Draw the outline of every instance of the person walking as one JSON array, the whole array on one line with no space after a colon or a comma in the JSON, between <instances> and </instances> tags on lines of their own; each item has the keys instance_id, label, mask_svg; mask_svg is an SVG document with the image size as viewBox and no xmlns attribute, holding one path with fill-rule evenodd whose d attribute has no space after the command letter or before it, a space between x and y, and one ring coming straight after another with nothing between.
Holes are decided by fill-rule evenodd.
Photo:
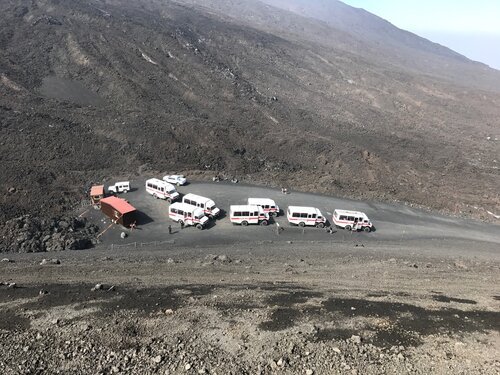
<instances>
[{"instance_id":1,"label":"person walking","mask_svg":"<svg viewBox=\"0 0 500 375\"><path fill-rule=\"evenodd\" d=\"M181 230L183 230L185 225L183 221L181 221L180 226L181 226Z\"/></svg>"},{"instance_id":2,"label":"person walking","mask_svg":"<svg viewBox=\"0 0 500 375\"><path fill-rule=\"evenodd\" d=\"M171 234L172 234L172 226L170 225L168 225L168 233Z\"/></svg>"}]
</instances>

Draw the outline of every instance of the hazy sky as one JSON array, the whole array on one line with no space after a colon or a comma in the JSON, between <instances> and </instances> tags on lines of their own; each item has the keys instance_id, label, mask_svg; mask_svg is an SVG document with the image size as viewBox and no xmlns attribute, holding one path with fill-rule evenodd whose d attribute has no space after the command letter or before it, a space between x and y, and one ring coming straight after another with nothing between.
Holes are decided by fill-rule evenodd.
<instances>
[{"instance_id":1,"label":"hazy sky","mask_svg":"<svg viewBox=\"0 0 500 375\"><path fill-rule=\"evenodd\" d=\"M474 60L482 62L500 70L500 0L341 0L345 3L355 7L362 8L387 20L398 27L415 33L430 40L446 46Z\"/></svg>"}]
</instances>

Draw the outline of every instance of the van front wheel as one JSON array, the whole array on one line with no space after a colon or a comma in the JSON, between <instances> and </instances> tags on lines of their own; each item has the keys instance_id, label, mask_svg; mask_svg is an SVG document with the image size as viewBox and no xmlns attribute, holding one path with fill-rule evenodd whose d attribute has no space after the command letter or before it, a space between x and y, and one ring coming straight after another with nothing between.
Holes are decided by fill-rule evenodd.
<instances>
[{"instance_id":1,"label":"van front wheel","mask_svg":"<svg viewBox=\"0 0 500 375\"><path fill-rule=\"evenodd\" d=\"M343 228L346 230L350 230L349 231L353 228L349 225L347 225Z\"/></svg>"},{"instance_id":2,"label":"van front wheel","mask_svg":"<svg viewBox=\"0 0 500 375\"><path fill-rule=\"evenodd\" d=\"M325 224L324 226L324 223L319 223L315 226L317 226L317 228L324 228Z\"/></svg>"},{"instance_id":3,"label":"van front wheel","mask_svg":"<svg viewBox=\"0 0 500 375\"><path fill-rule=\"evenodd\" d=\"M203 228L204 227L200 224L199 223L196 227L197 229L202 230Z\"/></svg>"},{"instance_id":4,"label":"van front wheel","mask_svg":"<svg viewBox=\"0 0 500 375\"><path fill-rule=\"evenodd\" d=\"M169 202L169 204L173 202L172 201L171 198L167 198L166 200L168 204Z\"/></svg>"},{"instance_id":5,"label":"van front wheel","mask_svg":"<svg viewBox=\"0 0 500 375\"><path fill-rule=\"evenodd\" d=\"M268 224L268 221L266 220L262 220L264 221L261 221L260 225L265 226L269 225Z\"/></svg>"},{"instance_id":6,"label":"van front wheel","mask_svg":"<svg viewBox=\"0 0 500 375\"><path fill-rule=\"evenodd\" d=\"M248 224L248 222L246 221L242 221L241 225L243 226L247 226Z\"/></svg>"},{"instance_id":7,"label":"van front wheel","mask_svg":"<svg viewBox=\"0 0 500 375\"><path fill-rule=\"evenodd\" d=\"M366 232L371 232L371 228L366 226L366 228L365 226L363 230Z\"/></svg>"}]
</instances>

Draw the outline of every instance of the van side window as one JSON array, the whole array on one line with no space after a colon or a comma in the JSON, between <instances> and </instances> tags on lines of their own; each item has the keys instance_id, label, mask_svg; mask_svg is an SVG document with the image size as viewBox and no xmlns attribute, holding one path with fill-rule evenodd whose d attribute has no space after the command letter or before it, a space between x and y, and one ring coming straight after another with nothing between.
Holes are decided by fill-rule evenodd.
<instances>
[{"instance_id":1,"label":"van side window","mask_svg":"<svg viewBox=\"0 0 500 375\"><path fill-rule=\"evenodd\" d=\"M292 217L296 217L296 218L300 217L300 213L294 212L292 215Z\"/></svg>"},{"instance_id":2,"label":"van side window","mask_svg":"<svg viewBox=\"0 0 500 375\"><path fill-rule=\"evenodd\" d=\"M347 217L345 215L341 215L339 219L340 220L347 220Z\"/></svg>"},{"instance_id":3,"label":"van side window","mask_svg":"<svg viewBox=\"0 0 500 375\"><path fill-rule=\"evenodd\" d=\"M258 217L259 215L257 211L256 211L253 213L255 214L253 215Z\"/></svg>"},{"instance_id":4,"label":"van side window","mask_svg":"<svg viewBox=\"0 0 500 375\"><path fill-rule=\"evenodd\" d=\"M247 210L246 212L242 212L242 216L249 216L249 212Z\"/></svg>"},{"instance_id":5,"label":"van side window","mask_svg":"<svg viewBox=\"0 0 500 375\"><path fill-rule=\"evenodd\" d=\"M308 216L308 214L306 213L301 213L300 216L302 218L307 218Z\"/></svg>"},{"instance_id":6,"label":"van side window","mask_svg":"<svg viewBox=\"0 0 500 375\"><path fill-rule=\"evenodd\" d=\"M184 211L180 209L178 210L178 214L183 215L184 213Z\"/></svg>"},{"instance_id":7,"label":"van side window","mask_svg":"<svg viewBox=\"0 0 500 375\"><path fill-rule=\"evenodd\" d=\"M172 207L171 212L177 214L178 212L178 210L174 208L173 209Z\"/></svg>"},{"instance_id":8,"label":"van side window","mask_svg":"<svg viewBox=\"0 0 500 375\"><path fill-rule=\"evenodd\" d=\"M264 205L265 210L266 209L269 209L269 205Z\"/></svg>"},{"instance_id":9,"label":"van side window","mask_svg":"<svg viewBox=\"0 0 500 375\"><path fill-rule=\"evenodd\" d=\"M204 204L202 203L201 202L199 206L202 208L204 208Z\"/></svg>"},{"instance_id":10,"label":"van side window","mask_svg":"<svg viewBox=\"0 0 500 375\"><path fill-rule=\"evenodd\" d=\"M240 212L234 212L233 215L233 216L237 217L235 216L242 216L242 213Z\"/></svg>"},{"instance_id":11,"label":"van side window","mask_svg":"<svg viewBox=\"0 0 500 375\"><path fill-rule=\"evenodd\" d=\"M311 215L312 218L316 218L316 214L315 213Z\"/></svg>"}]
</instances>

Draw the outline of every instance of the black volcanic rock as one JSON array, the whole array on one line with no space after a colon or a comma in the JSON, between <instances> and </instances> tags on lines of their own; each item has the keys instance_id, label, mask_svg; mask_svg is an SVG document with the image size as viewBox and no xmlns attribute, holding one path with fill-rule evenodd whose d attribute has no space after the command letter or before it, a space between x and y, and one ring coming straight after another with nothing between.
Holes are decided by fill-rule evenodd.
<instances>
[{"instance_id":1,"label":"black volcanic rock","mask_svg":"<svg viewBox=\"0 0 500 375\"><path fill-rule=\"evenodd\" d=\"M247 181L361 198L406 201L468 215L473 206L500 211L496 188L500 181L498 170L499 142L485 140L499 129L500 73L395 27L377 17L336 2L288 2L285 10L256 1L194 0L178 1L105 1L49 0L45 2L7 0L0 2L0 208L0 221L30 214L46 218L67 213L86 197L88 185L119 175L138 176L142 171L158 174L170 169L206 178L221 174ZM305 8L299 15L292 5Z\"/></svg>"}]
</instances>

